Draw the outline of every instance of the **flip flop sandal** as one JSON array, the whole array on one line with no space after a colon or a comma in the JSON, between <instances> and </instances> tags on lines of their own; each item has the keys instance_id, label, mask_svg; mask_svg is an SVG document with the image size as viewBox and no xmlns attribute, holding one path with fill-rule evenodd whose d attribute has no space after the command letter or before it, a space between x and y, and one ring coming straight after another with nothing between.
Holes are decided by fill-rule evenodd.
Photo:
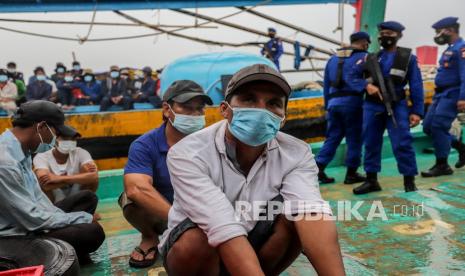
<instances>
[{"instance_id":1,"label":"flip flop sandal","mask_svg":"<svg viewBox=\"0 0 465 276\"><path fill-rule=\"evenodd\" d=\"M134 268L144 268L152 266L156 261L157 255L157 247L152 247L150 248L146 251L143 250L138 246L134 248L134 250L143 256L143 260L137 260L131 257L129 260L129 265ZM151 259L146 259L147 255L148 255L153 252L155 252L154 257Z\"/></svg>"}]
</instances>

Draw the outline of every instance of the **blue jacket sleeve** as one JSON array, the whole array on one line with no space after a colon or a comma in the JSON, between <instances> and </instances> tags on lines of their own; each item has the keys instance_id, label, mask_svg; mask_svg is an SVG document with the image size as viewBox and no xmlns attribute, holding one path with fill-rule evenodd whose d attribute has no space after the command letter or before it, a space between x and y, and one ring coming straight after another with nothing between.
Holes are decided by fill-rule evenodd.
<instances>
[{"instance_id":1,"label":"blue jacket sleeve","mask_svg":"<svg viewBox=\"0 0 465 276\"><path fill-rule=\"evenodd\" d=\"M28 101L33 99L33 89L31 85L27 85L26 94L25 94L27 102Z\"/></svg>"},{"instance_id":2,"label":"blue jacket sleeve","mask_svg":"<svg viewBox=\"0 0 465 276\"><path fill-rule=\"evenodd\" d=\"M351 68L347 68L349 69L347 74L343 74L344 82L348 87L351 91L356 91L361 93L366 90L365 89L367 85L367 81L365 80L363 75L364 61L366 54L358 56L357 57Z\"/></svg>"},{"instance_id":3,"label":"blue jacket sleeve","mask_svg":"<svg viewBox=\"0 0 465 276\"><path fill-rule=\"evenodd\" d=\"M61 90L67 88L69 88L69 84L68 86L67 83L65 81L61 80L59 80L59 82L58 80L56 84L57 88L57 89Z\"/></svg>"},{"instance_id":4,"label":"blue jacket sleeve","mask_svg":"<svg viewBox=\"0 0 465 276\"><path fill-rule=\"evenodd\" d=\"M92 87L92 95L90 96L99 97L102 93L102 87L99 83L95 83Z\"/></svg>"},{"instance_id":5,"label":"blue jacket sleeve","mask_svg":"<svg viewBox=\"0 0 465 276\"><path fill-rule=\"evenodd\" d=\"M465 45L460 49L459 56L459 70L461 86L460 87L460 93L459 100L465 100Z\"/></svg>"},{"instance_id":6,"label":"blue jacket sleeve","mask_svg":"<svg viewBox=\"0 0 465 276\"><path fill-rule=\"evenodd\" d=\"M329 66L331 59L330 59L326 65L324 75L324 85L323 89L324 97L324 104L325 110L327 110L328 104L328 99L330 87L329 67Z\"/></svg>"},{"instance_id":7,"label":"blue jacket sleeve","mask_svg":"<svg viewBox=\"0 0 465 276\"><path fill-rule=\"evenodd\" d=\"M155 95L155 83L156 82L152 81L145 87L144 86L142 91L146 98L150 97L151 96Z\"/></svg>"},{"instance_id":8,"label":"blue jacket sleeve","mask_svg":"<svg viewBox=\"0 0 465 276\"><path fill-rule=\"evenodd\" d=\"M411 113L418 115L423 117L424 113L424 97L423 82L420 70L418 66L417 59L415 55L413 55L410 61L408 70L409 72L408 76L408 80L410 88L410 98L412 102Z\"/></svg>"}]
</instances>

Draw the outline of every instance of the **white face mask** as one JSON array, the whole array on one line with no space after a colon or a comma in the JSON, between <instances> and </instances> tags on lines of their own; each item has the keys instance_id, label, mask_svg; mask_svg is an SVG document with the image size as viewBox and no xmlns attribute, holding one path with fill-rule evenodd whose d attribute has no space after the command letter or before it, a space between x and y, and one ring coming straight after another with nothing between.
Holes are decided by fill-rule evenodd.
<instances>
[{"instance_id":1,"label":"white face mask","mask_svg":"<svg viewBox=\"0 0 465 276\"><path fill-rule=\"evenodd\" d=\"M58 141L58 143L57 150L63 154L68 154L76 149L77 145L77 141L69 140L60 140L62 141Z\"/></svg>"}]
</instances>

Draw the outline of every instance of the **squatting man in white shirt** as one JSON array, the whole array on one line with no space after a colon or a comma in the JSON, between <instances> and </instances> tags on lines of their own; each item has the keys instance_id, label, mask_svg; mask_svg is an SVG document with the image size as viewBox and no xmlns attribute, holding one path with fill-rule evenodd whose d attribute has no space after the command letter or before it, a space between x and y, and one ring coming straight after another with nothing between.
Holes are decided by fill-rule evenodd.
<instances>
[{"instance_id":1,"label":"squatting man in white shirt","mask_svg":"<svg viewBox=\"0 0 465 276\"><path fill-rule=\"evenodd\" d=\"M98 186L98 174L97 167L88 151L77 146L77 141L82 135L72 127L68 127L67 133L59 133L55 147L48 151L36 155L33 161L35 173L43 191L49 198L55 204L70 197L80 193L80 191L87 190L96 193Z\"/></svg>"},{"instance_id":2,"label":"squatting man in white shirt","mask_svg":"<svg viewBox=\"0 0 465 276\"><path fill-rule=\"evenodd\" d=\"M225 94L225 101L219 107L224 120L184 138L170 149L167 161L174 192L174 201L169 213L168 228L164 233L159 246L168 275L218 275L226 273L233 275L280 275L303 251L319 275L345 275L335 222L327 218L331 216L331 210L327 202L321 198L317 176L318 169L310 149L306 143L279 131L284 122L288 100L291 89L282 75L270 67L261 63L241 69L232 77ZM245 208L238 212L236 203L250 203L267 201L282 202L284 207L279 214L268 220L259 220L255 208ZM297 216L302 219L292 220L289 216ZM240 212L251 212L247 216ZM310 209L302 206L313 206Z\"/></svg>"}]
</instances>

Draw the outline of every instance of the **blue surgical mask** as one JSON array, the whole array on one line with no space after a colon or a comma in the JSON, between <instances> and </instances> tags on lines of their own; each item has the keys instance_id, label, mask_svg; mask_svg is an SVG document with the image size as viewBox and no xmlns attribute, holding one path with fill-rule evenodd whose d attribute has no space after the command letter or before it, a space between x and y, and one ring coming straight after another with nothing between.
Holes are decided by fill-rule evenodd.
<instances>
[{"instance_id":1,"label":"blue surgical mask","mask_svg":"<svg viewBox=\"0 0 465 276\"><path fill-rule=\"evenodd\" d=\"M119 76L119 72L117 71L111 71L110 73L110 77L113 78L118 78Z\"/></svg>"},{"instance_id":2,"label":"blue surgical mask","mask_svg":"<svg viewBox=\"0 0 465 276\"><path fill-rule=\"evenodd\" d=\"M91 82L93 78L92 76L87 75L84 77L84 81L87 82Z\"/></svg>"},{"instance_id":3,"label":"blue surgical mask","mask_svg":"<svg viewBox=\"0 0 465 276\"><path fill-rule=\"evenodd\" d=\"M182 133L187 135L193 133L202 129L205 127L205 116L203 115L198 116L178 114L173 111L170 105L170 110L175 116L174 122L170 120L171 124L179 131Z\"/></svg>"},{"instance_id":4,"label":"blue surgical mask","mask_svg":"<svg viewBox=\"0 0 465 276\"><path fill-rule=\"evenodd\" d=\"M66 70L62 67L58 67L56 71L58 73L64 73L65 71Z\"/></svg>"},{"instance_id":5,"label":"blue surgical mask","mask_svg":"<svg viewBox=\"0 0 465 276\"><path fill-rule=\"evenodd\" d=\"M37 148L34 153L42 153L50 150L53 149L54 146L56 141L56 137L51 130L47 124L48 131L49 130L53 137L51 142L49 143L44 143L42 136L40 134L37 125L37 132L41 141L41 142Z\"/></svg>"},{"instance_id":6,"label":"blue surgical mask","mask_svg":"<svg viewBox=\"0 0 465 276\"><path fill-rule=\"evenodd\" d=\"M6 82L8 80L8 76L6 75L0 75L0 82Z\"/></svg>"},{"instance_id":7,"label":"blue surgical mask","mask_svg":"<svg viewBox=\"0 0 465 276\"><path fill-rule=\"evenodd\" d=\"M78 71L81 69L79 65L75 65L74 67L73 65L73 70Z\"/></svg>"},{"instance_id":8,"label":"blue surgical mask","mask_svg":"<svg viewBox=\"0 0 465 276\"><path fill-rule=\"evenodd\" d=\"M73 77L71 76L65 76L64 79L66 82L72 82L73 81Z\"/></svg>"},{"instance_id":9,"label":"blue surgical mask","mask_svg":"<svg viewBox=\"0 0 465 276\"><path fill-rule=\"evenodd\" d=\"M279 130L284 119L273 113L265 109L259 108L241 108L237 107L233 108L228 104L226 103L233 112L233 117L231 122L229 123L228 128L233 136L245 144L255 147L266 143L274 138Z\"/></svg>"},{"instance_id":10,"label":"blue surgical mask","mask_svg":"<svg viewBox=\"0 0 465 276\"><path fill-rule=\"evenodd\" d=\"M38 81L45 81L46 80L46 76L44 75L37 75L36 77Z\"/></svg>"}]
</instances>

